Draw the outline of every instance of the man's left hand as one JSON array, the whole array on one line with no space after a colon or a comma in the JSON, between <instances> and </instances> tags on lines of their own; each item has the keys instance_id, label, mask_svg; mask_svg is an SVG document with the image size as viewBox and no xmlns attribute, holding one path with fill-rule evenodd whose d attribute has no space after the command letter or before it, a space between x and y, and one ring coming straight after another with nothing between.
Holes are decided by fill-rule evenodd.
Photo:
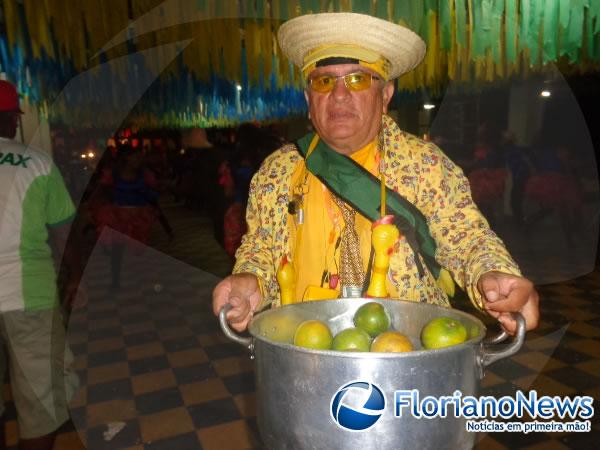
<instances>
[{"instance_id":1,"label":"man's left hand","mask_svg":"<svg viewBox=\"0 0 600 450\"><path fill-rule=\"evenodd\" d=\"M483 297L484 303L484 308L490 315L498 320L506 331L511 335L515 335L517 327L516 321L512 317L512 312L520 312L525 319L527 330L535 329L538 325L539 319L539 296L531 281L522 277L495 271L483 274L478 281L477 286Z\"/></svg>"}]
</instances>

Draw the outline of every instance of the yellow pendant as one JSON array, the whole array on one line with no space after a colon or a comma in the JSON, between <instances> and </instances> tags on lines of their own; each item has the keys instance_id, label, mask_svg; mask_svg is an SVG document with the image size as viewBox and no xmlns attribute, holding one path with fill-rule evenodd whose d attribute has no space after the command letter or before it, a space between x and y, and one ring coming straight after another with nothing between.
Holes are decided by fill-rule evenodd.
<instances>
[{"instance_id":1,"label":"yellow pendant","mask_svg":"<svg viewBox=\"0 0 600 450\"><path fill-rule=\"evenodd\" d=\"M288 260L287 255L284 255L277 272L277 279L280 289L281 301L281 305L285 305L295 303L294 299L296 282L295 271L292 263Z\"/></svg>"},{"instance_id":2,"label":"yellow pendant","mask_svg":"<svg viewBox=\"0 0 600 450\"><path fill-rule=\"evenodd\" d=\"M386 286L386 278L390 262L390 257L393 252L394 243L398 240L400 234L396 226L391 223L393 216L388 215L373 224L372 239L371 238L374 251L374 259L371 278L367 293L367 297L380 298L385 298L389 296Z\"/></svg>"}]
</instances>

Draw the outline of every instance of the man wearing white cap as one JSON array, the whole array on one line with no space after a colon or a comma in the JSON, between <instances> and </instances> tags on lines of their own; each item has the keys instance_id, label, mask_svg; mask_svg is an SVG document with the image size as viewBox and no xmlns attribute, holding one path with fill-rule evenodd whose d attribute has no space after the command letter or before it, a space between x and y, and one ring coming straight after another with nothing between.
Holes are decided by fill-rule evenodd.
<instances>
[{"instance_id":1,"label":"man wearing white cap","mask_svg":"<svg viewBox=\"0 0 600 450\"><path fill-rule=\"evenodd\" d=\"M508 333L515 334L516 322L511 313L521 311L529 329L537 327L539 315L538 296L531 282L521 276L519 268L472 201L468 183L462 172L434 145L403 132L386 113L394 90L392 80L416 67L425 55L425 43L409 29L374 17L350 13L325 13L298 17L282 25L278 35L280 46L289 59L300 68L307 83L305 92L311 120L316 132L276 151L266 160L252 182L247 213L248 231L238 252L233 274L222 281L213 291L213 307L216 314L225 303L233 305L226 318L237 331L245 329L254 312L266 306L322 298L364 296L372 267L371 227L388 212L390 220L400 231L400 237L389 249L389 260L384 289L388 297L450 306L448 300L453 284L448 274L466 291L475 305L499 320Z\"/></svg>"}]
</instances>

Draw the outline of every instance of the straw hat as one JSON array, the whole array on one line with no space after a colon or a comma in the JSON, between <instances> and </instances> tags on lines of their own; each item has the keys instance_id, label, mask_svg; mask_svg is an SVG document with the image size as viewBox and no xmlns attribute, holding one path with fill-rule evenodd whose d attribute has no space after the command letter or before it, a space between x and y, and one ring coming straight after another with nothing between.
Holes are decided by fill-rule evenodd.
<instances>
[{"instance_id":1,"label":"straw hat","mask_svg":"<svg viewBox=\"0 0 600 450\"><path fill-rule=\"evenodd\" d=\"M284 23L278 30L278 40L283 53L296 65L304 69L319 60L331 57L340 57L353 58L371 63L382 56L391 64L388 70L388 79L393 79L415 68L423 59L426 49L425 43L416 33L405 27L371 16L353 13L320 13L296 17Z\"/></svg>"}]
</instances>

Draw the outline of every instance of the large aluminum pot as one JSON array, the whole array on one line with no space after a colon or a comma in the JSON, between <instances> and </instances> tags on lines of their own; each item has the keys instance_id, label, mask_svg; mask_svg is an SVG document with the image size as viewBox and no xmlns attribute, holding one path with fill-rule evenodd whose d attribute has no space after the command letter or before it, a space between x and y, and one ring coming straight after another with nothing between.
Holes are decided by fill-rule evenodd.
<instances>
[{"instance_id":1,"label":"large aluminum pot","mask_svg":"<svg viewBox=\"0 0 600 450\"><path fill-rule=\"evenodd\" d=\"M466 420L450 414L447 418L416 418L405 409L401 417L395 417L394 391L418 389L421 400L426 396L451 396L458 389L465 395L476 395L486 366L499 359L513 355L519 350L524 340L525 322L521 314L517 314L518 332L513 341L499 348L506 335L484 342L486 330L482 322L473 316L460 311L427 304L393 300L351 299L300 303L270 310L256 315L249 326L250 337L242 337L230 330L226 319L227 305L220 311L220 323L225 335L249 349L251 358L255 359L258 423L264 443L270 449L366 450L467 449L474 445L476 435L466 431ZM284 331L307 319L319 319L327 322L333 334L351 326L354 314L361 305L370 301L382 303L390 316L392 328L408 336L415 346L415 351L407 353L369 353L309 350L274 340L288 339ZM385 406L376 423L364 431L350 431L334 421L334 398L341 388L354 381L364 382L361 386L378 387L383 394ZM441 315L459 319L469 330L470 339L463 344L436 350L422 350L419 338L422 327L432 319Z\"/></svg>"}]
</instances>

